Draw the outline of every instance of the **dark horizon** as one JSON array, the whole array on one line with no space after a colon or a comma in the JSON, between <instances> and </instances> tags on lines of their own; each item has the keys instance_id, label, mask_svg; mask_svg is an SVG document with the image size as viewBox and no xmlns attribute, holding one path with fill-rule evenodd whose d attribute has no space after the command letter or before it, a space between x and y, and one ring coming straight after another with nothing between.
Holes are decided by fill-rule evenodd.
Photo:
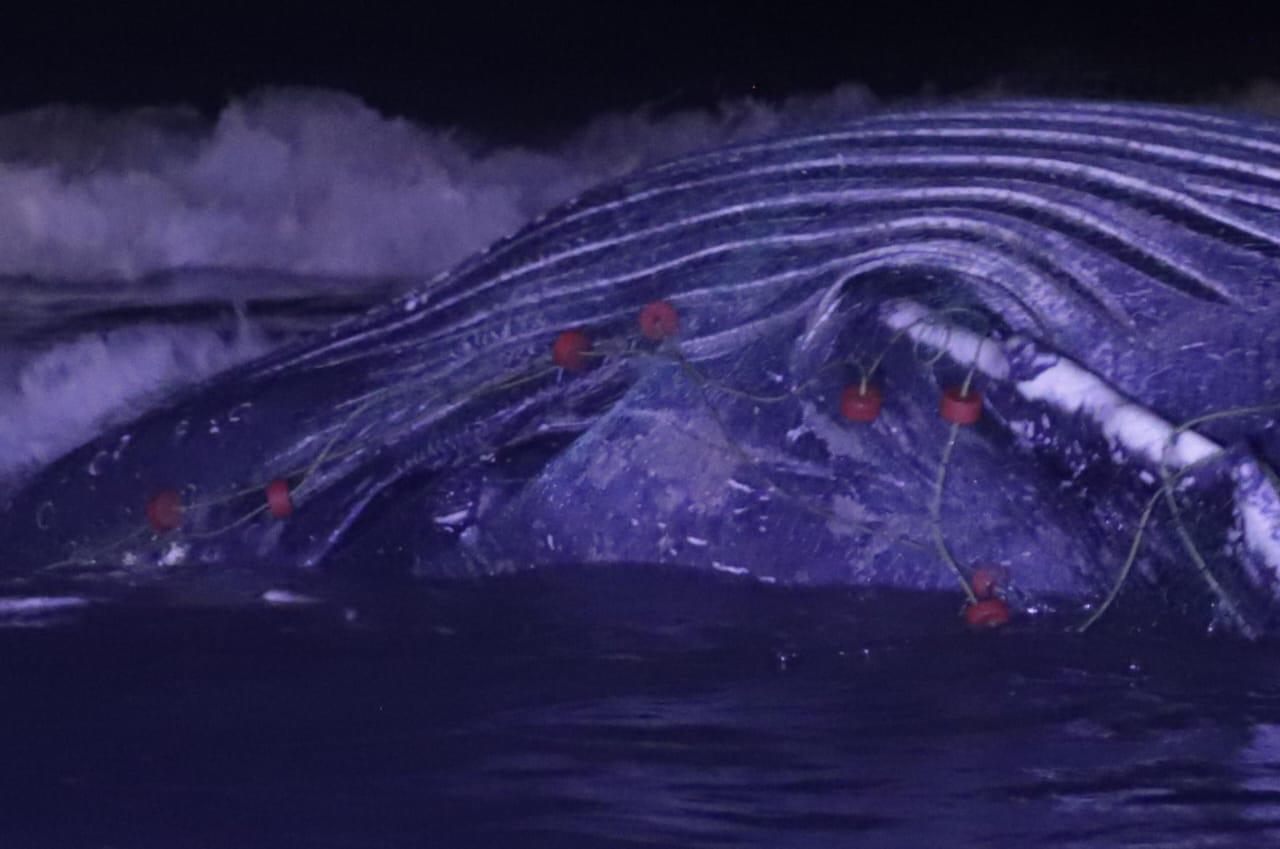
<instances>
[{"instance_id":1,"label":"dark horizon","mask_svg":"<svg viewBox=\"0 0 1280 849\"><path fill-rule=\"evenodd\" d=\"M1280 61L1268 21L1222 13L1196 16L1113 11L1100 18L1064 6L995 15L894 6L892 11L846 7L842 13L807 4L650 4L618 8L559 3L528 6L474 3L424 7L404 16L368 11L336 13L311 8L305 15L273 9L246 14L201 10L123 16L104 9L9 23L0 39L0 112L65 102L109 109L186 103L212 116L230 99L265 86L315 86L351 92L385 113L511 137L534 137L574 126L603 111L707 107L728 99L755 97L768 101L852 82L868 86L878 97L954 96L993 86L1018 94L1182 101L1204 100L1280 74Z\"/></svg>"}]
</instances>

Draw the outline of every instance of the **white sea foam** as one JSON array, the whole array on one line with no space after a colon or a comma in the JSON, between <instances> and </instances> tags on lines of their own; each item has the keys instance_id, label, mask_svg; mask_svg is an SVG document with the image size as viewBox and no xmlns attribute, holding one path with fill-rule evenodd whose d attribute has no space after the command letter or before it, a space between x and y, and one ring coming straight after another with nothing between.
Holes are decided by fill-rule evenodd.
<instances>
[{"instance_id":1,"label":"white sea foam","mask_svg":"<svg viewBox=\"0 0 1280 849\"><path fill-rule=\"evenodd\" d=\"M89 600L78 596L27 596L23 597L0 597L0 627L39 627L55 624L67 614L84 608L90 604Z\"/></svg>"},{"instance_id":2,"label":"white sea foam","mask_svg":"<svg viewBox=\"0 0 1280 849\"><path fill-rule=\"evenodd\" d=\"M180 387L264 352L269 344L249 329L228 336L212 330L165 326L149 326L86 334L36 353L20 365L9 386L0 388L0 478L14 478L72 449L104 427L123 420Z\"/></svg>"},{"instance_id":3,"label":"white sea foam","mask_svg":"<svg viewBox=\"0 0 1280 849\"><path fill-rule=\"evenodd\" d=\"M320 603L320 599L303 594L284 589L277 589L273 588L263 592L260 597L262 601L271 606L283 607L306 606Z\"/></svg>"},{"instance_id":4,"label":"white sea foam","mask_svg":"<svg viewBox=\"0 0 1280 849\"><path fill-rule=\"evenodd\" d=\"M561 201L605 179L688 152L862 114L874 103L866 88L847 84L825 95L791 98L776 108L748 100L660 116L644 111L599 116L548 150L480 143L451 128L431 128L377 112L352 95L320 90L271 89L231 102L211 124L185 109L148 109L111 115L65 106L53 106L0 117L0 273L47 278L120 280L182 267L217 267L361 276L426 275L457 262Z\"/></svg>"},{"instance_id":5,"label":"white sea foam","mask_svg":"<svg viewBox=\"0 0 1280 849\"><path fill-rule=\"evenodd\" d=\"M291 278L290 295L335 294L335 287L381 291L389 278L419 281L485 247L556 204L605 179L692 151L858 116L874 105L866 88L848 84L823 95L794 97L775 107L748 100L660 116L645 110L599 116L546 149L482 142L452 128L427 127L371 108L352 95L320 90L272 89L231 101L212 122L183 107L111 113L60 105L0 116L0 277L22 278L21 286L6 286L3 295L47 302L47 291L90 292L103 308L216 297L230 303L261 292L264 272ZM112 329L25 346L6 343L0 321L0 489L166 394L267 350L262 334L151 326ZM180 274L183 286L158 293L153 276Z\"/></svg>"}]
</instances>

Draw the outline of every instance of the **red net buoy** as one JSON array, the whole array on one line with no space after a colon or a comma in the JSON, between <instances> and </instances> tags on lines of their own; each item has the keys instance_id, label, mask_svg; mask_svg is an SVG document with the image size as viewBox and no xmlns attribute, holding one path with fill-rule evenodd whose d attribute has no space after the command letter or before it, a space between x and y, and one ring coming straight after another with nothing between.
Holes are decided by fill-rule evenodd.
<instances>
[{"instance_id":1,"label":"red net buoy","mask_svg":"<svg viewBox=\"0 0 1280 849\"><path fill-rule=\"evenodd\" d=\"M275 479L266 488L266 499L271 513L274 517L283 519L293 514L293 506L290 495L288 481L281 479Z\"/></svg>"},{"instance_id":2,"label":"red net buoy","mask_svg":"<svg viewBox=\"0 0 1280 849\"><path fill-rule=\"evenodd\" d=\"M677 311L671 304L665 301L659 300L648 304L641 310L638 320L642 334L647 338L653 341L659 341L677 334L679 327L679 320Z\"/></svg>"},{"instance_id":3,"label":"red net buoy","mask_svg":"<svg viewBox=\"0 0 1280 849\"><path fill-rule=\"evenodd\" d=\"M972 425L980 419L982 408L982 397L979 392L971 388L964 392L959 386L945 388L942 397L940 411L942 418L952 423L964 425Z\"/></svg>"},{"instance_id":4,"label":"red net buoy","mask_svg":"<svg viewBox=\"0 0 1280 849\"><path fill-rule=\"evenodd\" d=\"M1002 589L1008 582L1009 574L1006 568L998 564L989 564L981 566L974 571L971 577L971 584L974 594L980 599L993 598L998 590Z\"/></svg>"},{"instance_id":5,"label":"red net buoy","mask_svg":"<svg viewBox=\"0 0 1280 849\"><path fill-rule=\"evenodd\" d=\"M146 515L149 523L154 530L161 533L175 529L181 525L183 508L180 495L176 490L169 489L156 492L148 501L146 507Z\"/></svg>"},{"instance_id":6,"label":"red net buoy","mask_svg":"<svg viewBox=\"0 0 1280 849\"><path fill-rule=\"evenodd\" d=\"M964 615L965 621L969 627L977 629L988 629L1000 627L1008 623L1010 616L1010 611L1008 606L1003 600L992 598L978 601L965 608Z\"/></svg>"},{"instance_id":7,"label":"red net buoy","mask_svg":"<svg viewBox=\"0 0 1280 849\"><path fill-rule=\"evenodd\" d=\"M851 385L844 387L841 399L840 409L843 416L850 421L869 423L875 421L882 407L883 397L879 388L873 385Z\"/></svg>"},{"instance_id":8,"label":"red net buoy","mask_svg":"<svg viewBox=\"0 0 1280 849\"><path fill-rule=\"evenodd\" d=\"M576 330L570 330L561 333L556 339L553 347L552 356L554 364L569 371L580 371L586 367L586 355L591 349L591 342L584 332Z\"/></svg>"}]
</instances>

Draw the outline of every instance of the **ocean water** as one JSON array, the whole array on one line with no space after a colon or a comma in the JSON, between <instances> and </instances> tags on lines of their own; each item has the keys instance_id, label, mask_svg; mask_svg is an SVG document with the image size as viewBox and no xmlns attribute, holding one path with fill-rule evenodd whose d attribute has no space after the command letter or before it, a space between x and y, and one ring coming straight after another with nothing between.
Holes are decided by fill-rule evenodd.
<instances>
[{"instance_id":1,"label":"ocean water","mask_svg":"<svg viewBox=\"0 0 1280 849\"><path fill-rule=\"evenodd\" d=\"M342 575L262 574L209 566L142 582L16 576L0 587L0 846L7 847L590 847L917 847L921 846L1232 847L1280 843L1280 646L1204 633L1167 612L1121 605L1085 636L1072 631L1086 613L1065 600L992 633L972 633L960 621L960 595L850 588L767 586L746 578L653 566L562 566L473 582L430 584L391 578L373 562ZM66 441L92 434L133 387L121 374L178 387L201 373L364 309L371 298L339 295L341 282L283 275L257 285L254 299L219 297L219 288L252 282L179 273L139 295L29 294L9 316L11 382L0 436L23 448L66 423ZM104 419L66 417L95 382L126 391L103 400ZM206 339L208 357L192 361L191 339ZM164 396L164 386L150 385L137 403Z\"/></svg>"},{"instance_id":2,"label":"ocean water","mask_svg":"<svg viewBox=\"0 0 1280 849\"><path fill-rule=\"evenodd\" d=\"M0 639L0 845L19 847L393 847L868 846L1238 847L1280 841L1280 687L1275 645L1246 643L1121 616L1083 636L1069 631L1078 614L1069 604L985 634L963 628L955 594L770 586L726 576L638 565L557 567L465 584L383 584L320 578L261 599L247 582L205 598L207 585L100 592L93 603L7 611Z\"/></svg>"},{"instance_id":3,"label":"ocean water","mask_svg":"<svg viewBox=\"0 0 1280 849\"><path fill-rule=\"evenodd\" d=\"M656 567L566 565L473 582L432 584L395 579L375 562L344 575L261 574L200 567L144 581L75 581L8 573L0 588L0 849L71 847L771 847L1233 847L1280 843L1280 646L1203 633L1168 613L1121 605L1085 636L1072 631L1086 613L1064 601L990 633L963 627L958 595L840 587L770 587L745 578ZM663 123L616 115L576 134L556 155L507 148L476 155L448 134L426 131L331 94L278 92L230 105L212 126L163 110L105 117L54 108L0 120L0 499L33 469L184 386L369 308L599 177L708 143L748 138L812 112L814 120L867 108L853 89L786 110L675 116Z\"/></svg>"}]
</instances>

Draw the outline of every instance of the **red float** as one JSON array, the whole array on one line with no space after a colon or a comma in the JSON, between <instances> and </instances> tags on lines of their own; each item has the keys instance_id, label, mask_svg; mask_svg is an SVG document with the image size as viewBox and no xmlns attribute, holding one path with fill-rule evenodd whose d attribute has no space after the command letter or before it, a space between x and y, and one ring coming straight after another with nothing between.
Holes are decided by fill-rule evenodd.
<instances>
[{"instance_id":1,"label":"red float","mask_svg":"<svg viewBox=\"0 0 1280 849\"><path fill-rule=\"evenodd\" d=\"M940 411L942 418L954 424L971 425L975 423L980 419L982 408L982 397L979 392L971 388L967 390L953 386L945 389L942 396Z\"/></svg>"},{"instance_id":2,"label":"red float","mask_svg":"<svg viewBox=\"0 0 1280 849\"><path fill-rule=\"evenodd\" d=\"M180 495L176 490L166 489L155 493L148 501L146 507L146 515L149 523L156 532L162 533L173 530L180 526L182 519L183 508Z\"/></svg>"},{"instance_id":3,"label":"red float","mask_svg":"<svg viewBox=\"0 0 1280 849\"><path fill-rule=\"evenodd\" d=\"M586 355L591 349L591 343L586 334L578 330L570 330L561 333L556 339L553 348L552 356L554 364L569 371L581 371L587 366Z\"/></svg>"},{"instance_id":4,"label":"red float","mask_svg":"<svg viewBox=\"0 0 1280 849\"><path fill-rule=\"evenodd\" d=\"M1008 623L1010 616L1010 611L1008 606L1003 600L992 598L978 601L969 605L964 612L965 621L969 627L977 629L991 629L1000 627Z\"/></svg>"},{"instance_id":5,"label":"red float","mask_svg":"<svg viewBox=\"0 0 1280 849\"><path fill-rule=\"evenodd\" d=\"M980 599L986 599L995 597L997 591L1003 589L1009 578L1008 569L998 564L982 565L974 571L971 578L971 584L974 594Z\"/></svg>"},{"instance_id":6,"label":"red float","mask_svg":"<svg viewBox=\"0 0 1280 849\"><path fill-rule=\"evenodd\" d=\"M665 301L659 300L648 304L641 310L638 320L642 334L648 339L655 341L659 341L677 334L679 327L679 320L677 311L671 304Z\"/></svg>"},{"instance_id":7,"label":"red float","mask_svg":"<svg viewBox=\"0 0 1280 849\"><path fill-rule=\"evenodd\" d=\"M266 488L266 499L271 513L274 517L283 519L293 515L293 505L291 500L288 482L283 479L275 479Z\"/></svg>"},{"instance_id":8,"label":"red float","mask_svg":"<svg viewBox=\"0 0 1280 849\"><path fill-rule=\"evenodd\" d=\"M879 388L873 385L858 385L847 385L843 391L841 399L840 409L843 416L850 421L869 423L875 421L882 407L883 397Z\"/></svg>"}]
</instances>

